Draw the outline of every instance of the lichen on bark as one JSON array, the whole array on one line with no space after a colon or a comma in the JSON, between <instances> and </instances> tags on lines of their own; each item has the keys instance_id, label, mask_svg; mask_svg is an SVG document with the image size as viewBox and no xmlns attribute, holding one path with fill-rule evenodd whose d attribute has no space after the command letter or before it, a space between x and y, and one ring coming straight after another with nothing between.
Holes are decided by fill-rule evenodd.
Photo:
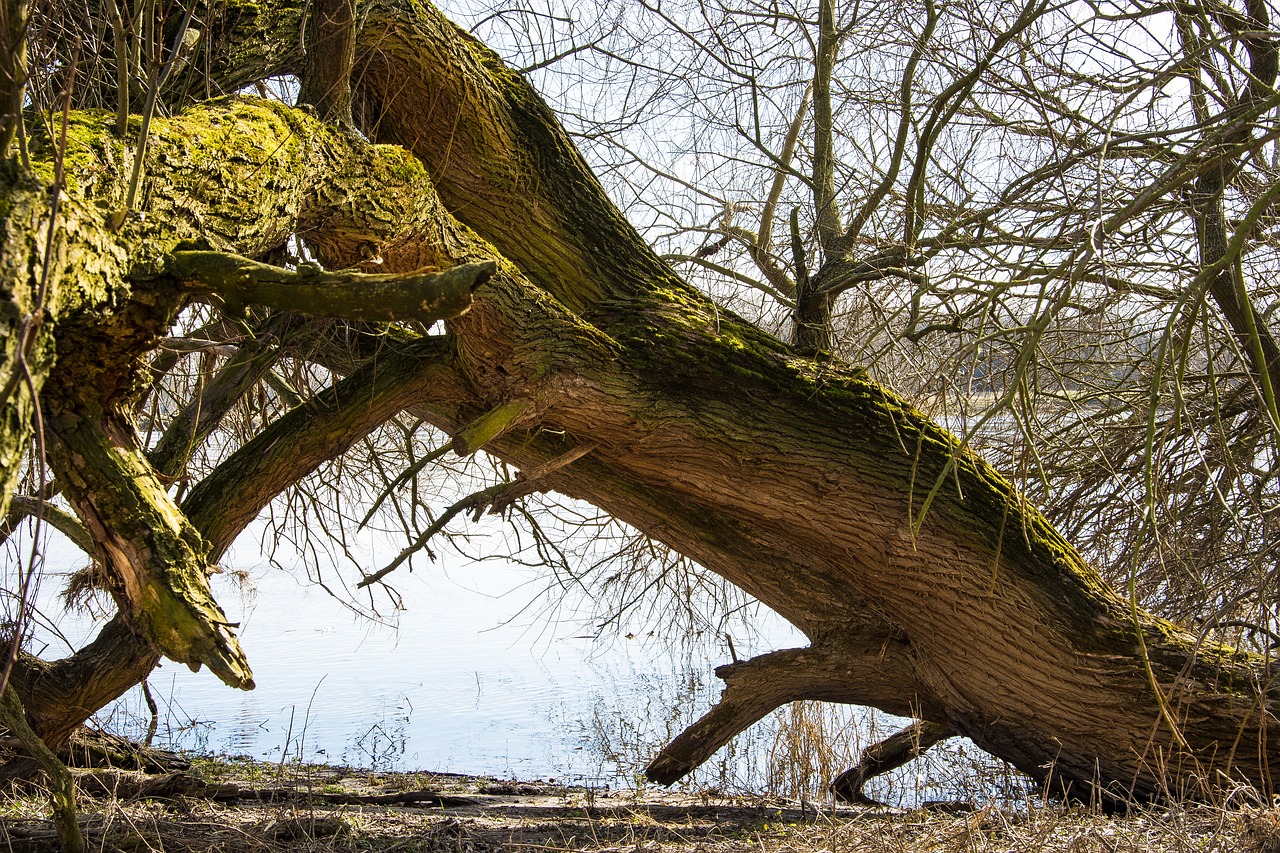
<instances>
[{"instance_id":1,"label":"lichen on bark","mask_svg":"<svg viewBox=\"0 0 1280 853\"><path fill-rule=\"evenodd\" d=\"M0 367L6 387L0 449L7 504L32 428L32 388L41 394L53 473L93 540L123 615L165 654L193 666L205 664L232 686L252 687L252 674L227 620L209 592L209 546L180 510L150 465L131 421L131 408L146 379L145 359L190 294L163 275L163 259L184 242L255 256L274 250L297 232L313 237L322 259L340 264L376 258L386 271L420 268L425 254L396 251L430 226L439 203L422 167L400 148L375 145L324 124L304 112L257 98L221 98L152 122L146 148L146 185L135 210L124 210L135 140L115 138L111 114L71 111L46 123L55 132L34 134L31 147L32 171L24 174L12 160L0 167L5 312L0 319L10 331L35 318L38 335L19 358L14 342L22 335L8 334ZM361 317L371 297L381 319L433 320L463 312L488 268L467 267L426 276L315 276L316 290L294 287L262 299L286 300L295 309ZM236 283L224 283L228 300L253 299ZM401 282L408 300L387 298ZM64 172L69 178L53 192L51 185Z\"/></svg>"}]
</instances>

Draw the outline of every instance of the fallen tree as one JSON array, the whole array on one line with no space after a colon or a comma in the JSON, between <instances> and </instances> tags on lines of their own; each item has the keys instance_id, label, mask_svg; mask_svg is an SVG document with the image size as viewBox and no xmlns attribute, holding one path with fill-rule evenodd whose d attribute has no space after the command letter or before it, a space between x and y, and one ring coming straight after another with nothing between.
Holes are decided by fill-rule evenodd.
<instances>
[{"instance_id":1,"label":"fallen tree","mask_svg":"<svg viewBox=\"0 0 1280 853\"><path fill-rule=\"evenodd\" d=\"M38 394L53 479L85 528L121 612L109 640L135 648L128 671L91 646L61 665L18 656L13 678L37 732L52 742L151 668L153 648L175 660L209 667L231 686L252 687L249 664L207 588L206 573L234 537L275 496L403 409L450 433L457 453L489 452L520 468L524 481L486 497L498 505L537 489L588 501L731 581L796 625L812 643L721 668L727 685L720 704L660 753L647 772L654 781L672 783L745 728L785 703L808 698L870 706L961 734L1059 792L1111 801L1205 793L1217 785L1247 783L1268 796L1280 789L1280 690L1274 661L1202 637L1146 611L1107 584L1012 485L971 449L861 370L821 353L806 356L714 304L659 260L611 203L549 109L522 77L432 8L411 0L387 0L323 20L351 34L354 114L376 146L315 116L345 120L342 86L310 84L314 112L244 97L194 103L150 125L145 156L136 136L117 137L112 114L68 110L32 133L29 170L14 156L2 165L4 280L10 340L36 341L29 352L6 351L2 458L13 461L32 432L31 404ZM353 321L449 319L449 336L367 325L317 326L292 353L334 371L334 386L276 419L177 500L165 484L174 460L150 459L132 423L151 354L181 308L197 298L215 301L234 317L255 306ZM296 232L328 270L379 270L380 279L276 269L229 257L270 258ZM249 54L260 76L289 69L287 46L261 40ZM424 294L370 316L359 289ZM144 155L148 190L143 203L132 199L125 163ZM102 686L84 682L104 667L122 676ZM240 80L246 72L208 63L213 73Z\"/></svg>"}]
</instances>

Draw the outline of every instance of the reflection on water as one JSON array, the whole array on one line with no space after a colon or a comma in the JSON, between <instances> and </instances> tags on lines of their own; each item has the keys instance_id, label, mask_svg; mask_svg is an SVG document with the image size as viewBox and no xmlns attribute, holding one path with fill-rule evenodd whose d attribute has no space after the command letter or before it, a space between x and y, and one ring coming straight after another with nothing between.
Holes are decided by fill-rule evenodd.
<instances>
[{"instance_id":1,"label":"reflection on water","mask_svg":"<svg viewBox=\"0 0 1280 853\"><path fill-rule=\"evenodd\" d=\"M597 640L573 635L572 625L547 626L519 613L527 602L528 570L489 562L399 577L405 610L393 626L358 617L320 588L298 582L290 573L263 565L252 541L224 563L249 570L250 584L242 587L227 577L216 578L215 590L231 621L239 623L258 687L252 692L231 691L205 670L198 674L166 661L149 681L160 710L157 745L276 761L315 761L386 769L447 771L625 787L639 784L643 767L659 748L705 712L718 697L721 685L712 670L729 657L724 649L623 639ZM895 729L898 721L865 711L816 706L797 718L797 705L765 721L721 750L690 781L720 789L818 793L823 780L853 764L860 749ZM869 793L896 803L963 792L970 756L954 754L942 771L910 767L869 787ZM734 637L741 656L802 644L804 639L778 618L765 616L758 637ZM101 723L136 736L145 731L147 712L138 690L101 715ZM83 617L62 628L77 646L93 634L94 626ZM41 593L41 607L54 612L57 583L47 582ZM49 563L69 559L65 546L54 545Z\"/></svg>"}]
</instances>

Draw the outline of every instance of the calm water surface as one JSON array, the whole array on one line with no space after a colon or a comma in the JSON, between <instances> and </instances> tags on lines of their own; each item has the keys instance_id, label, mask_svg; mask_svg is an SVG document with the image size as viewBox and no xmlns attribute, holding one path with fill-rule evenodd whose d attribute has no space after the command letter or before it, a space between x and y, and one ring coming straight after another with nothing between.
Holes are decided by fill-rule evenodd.
<instances>
[{"instance_id":1,"label":"calm water surface","mask_svg":"<svg viewBox=\"0 0 1280 853\"><path fill-rule=\"evenodd\" d=\"M405 609L382 624L357 615L323 589L306 581L306 567L300 558L283 569L268 566L257 541L260 531L249 531L223 563L250 576L244 587L226 576L215 577L215 593L232 621L242 622L240 636L254 670L257 689L247 692L228 689L206 670L196 673L166 660L149 681L160 708L159 744L270 759L298 759L395 769L421 769L615 783L632 779L658 746L708 709L721 690L712 670L728 659L728 650L613 636L593 640L571 622L549 624L538 608L522 613L536 589L527 568L497 562L465 563L458 557L396 575ZM764 615L759 637L734 637L739 656L803 643L803 637L776 616ZM138 690L101 715L110 726L136 729L146 712ZM50 569L84 563L72 547L53 539L48 550ZM97 630L89 619L64 617L63 632L77 646ZM42 609L55 614L61 578L48 577L39 592ZM65 655L66 645L51 640L46 657ZM371 551L395 553L399 543L372 543ZM748 764L729 772L750 775L750 758L737 757ZM561 613L585 603L568 600Z\"/></svg>"},{"instance_id":2,"label":"calm water surface","mask_svg":"<svg viewBox=\"0 0 1280 853\"><path fill-rule=\"evenodd\" d=\"M557 621L529 603L538 588L529 569L498 561L472 562L451 556L395 576L405 609L380 608L390 619L372 622L304 578L314 564L276 552L277 568L262 555L260 526L247 532L222 564L249 577L244 585L227 575L215 577L215 593L232 621L238 621L258 687L250 692L231 690L209 673L165 661L149 680L160 710L156 745L279 761L302 760L382 769L446 771L619 787L634 785L657 750L712 706L722 687L712 670L730 657L720 641L688 645L642 638L654 627L634 623L601 640L586 635L591 622L569 616ZM858 750L906 722L874 712L798 702L761 722L726 746L690 779L696 784L743 790L820 794L827 779L856 762ZM1023 784L963 741L954 741L869 786L870 795L899 806L937 798L981 800L1024 796ZM34 650L54 659L91 638L97 629L91 618L60 613L58 573L85 563L74 547L52 536L47 552L47 575L36 598L42 612L60 617L64 641L47 628L38 633ZM755 635L734 636L739 657L805 644L802 636L774 614L761 613ZM144 734L148 715L139 689L99 715L99 725L137 737ZM400 539L370 540L360 547L370 566L381 566L402 547ZM4 588L12 589L17 560L12 550L3 555ZM558 613L586 612L587 602L569 596ZM338 581L326 562L326 582Z\"/></svg>"}]
</instances>

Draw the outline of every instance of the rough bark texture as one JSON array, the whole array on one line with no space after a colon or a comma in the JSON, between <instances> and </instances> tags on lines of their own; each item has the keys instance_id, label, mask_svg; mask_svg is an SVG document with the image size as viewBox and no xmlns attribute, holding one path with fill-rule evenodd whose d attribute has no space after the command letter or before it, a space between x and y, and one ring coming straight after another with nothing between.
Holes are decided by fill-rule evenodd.
<instances>
[{"instance_id":1,"label":"rough bark texture","mask_svg":"<svg viewBox=\"0 0 1280 853\"><path fill-rule=\"evenodd\" d=\"M306 55L298 103L314 106L321 117L348 127L352 125L352 109L350 79L354 58L356 28L355 13L355 0L316 0L309 9Z\"/></svg>"},{"instance_id":2,"label":"rough bark texture","mask_svg":"<svg viewBox=\"0 0 1280 853\"><path fill-rule=\"evenodd\" d=\"M13 682L23 700L32 727L52 749L57 750L65 744L74 730L99 709L145 679L159 662L159 653L119 615L105 625L94 640L67 658L49 662L20 653L14 667Z\"/></svg>"},{"instance_id":3,"label":"rough bark texture","mask_svg":"<svg viewBox=\"0 0 1280 853\"><path fill-rule=\"evenodd\" d=\"M806 358L716 306L662 264L614 208L547 108L522 78L433 9L412 0L380 0L362 10L354 96L372 138L401 148L373 147L329 131L299 111L238 98L161 121L150 147L151 213L108 236L96 200L119 200L114 170L128 155L107 133L108 117L77 116L76 175L92 175L70 190L78 207L59 221L58 294L74 294L88 263L109 287L57 312L60 359L49 374L58 472L121 590L122 609L166 653L223 667L229 682L248 678L200 594L200 570L270 498L402 407L452 433L467 453L481 447L538 476L538 486L590 501L712 569L769 605L805 632L813 644L728 667L723 703L664 751L649 773L670 782L752 722L787 701L815 698L869 705L943 725L1060 790L1083 796L1152 798L1231 780L1280 791L1280 689L1269 661L1215 644L1130 605L988 464L863 371L832 361ZM180 509L155 482L124 418L148 350L181 299L165 287L131 287L128 269L192 236L217 249L256 257L280 245L292 229L331 267L380 261L385 272L489 262L494 272L444 344L389 332L381 354L317 349L315 357L349 375L318 401L287 414L199 486ZM39 232L40 202L13 180L2 189L29 212L4 218L6 246ZM22 293L38 264L34 245L7 259L5 286ZM146 604L148 584L184 592L182 616ZM104 365L84 355L86 346L121 354ZM21 431L23 416L15 397L5 415ZM123 509L110 478L130 483Z\"/></svg>"},{"instance_id":4,"label":"rough bark texture","mask_svg":"<svg viewBox=\"0 0 1280 853\"><path fill-rule=\"evenodd\" d=\"M516 397L537 402L541 426L563 431L566 442L595 444L591 455L547 478L557 490L594 502L705 563L782 613L822 646L891 635L902 651L885 657L879 678L849 677L845 700L901 710L947 725L1037 778L1087 794L1148 797L1181 792L1220 773L1276 790L1279 688L1265 660L1198 641L1192 634L1129 605L986 463L895 395L841 365L796 359L786 348L714 307L663 269L634 233L615 228L613 218L581 215L608 202L526 84L433 12L407 4L375 6L366 26L363 93L378 108L377 139L406 145L426 163L451 211L529 274L527 280L500 274L468 316L456 322L460 362L487 407ZM503 437L488 447L528 468L551 456L530 452L531 434ZM809 684L776 701L803 697L826 680L822 667L812 668ZM751 713L734 711L708 727L734 732ZM533 236L503 227L517 217L538 222ZM884 682L894 682L896 701L885 701ZM851 653L851 673L869 663ZM670 523L671 516L699 520L694 525ZM725 705L741 704L731 685ZM660 761L654 777L669 778Z\"/></svg>"},{"instance_id":5,"label":"rough bark texture","mask_svg":"<svg viewBox=\"0 0 1280 853\"><path fill-rule=\"evenodd\" d=\"M108 227L124 197L133 149L114 138L107 114L73 112L57 140L34 139L33 174L22 174L13 160L4 164L0 232L4 245L5 323L17 332L30 327L26 349L15 349L23 334L6 336L3 467L4 486L12 485L31 426L31 388L41 392L53 471L93 542L122 614L142 639L111 635L112 641L139 647L115 663L124 685L108 684L75 667L43 693L22 677L27 713L51 742L142 677L154 665L153 646L177 661L208 665L230 685L252 687L251 672L226 619L208 592L207 574L213 561L206 537L185 518L146 457L131 420L133 404L144 383L146 358L192 289L191 259L209 254L172 252L183 241L261 256L298 231L315 234L329 255L376 259L380 244L423 231L436 200L416 161L399 149L372 146L281 105L246 99L226 99L153 123L147 152L150 189L142 215L126 217L118 231ZM236 302L280 302L323 315L368 312L370 295L379 297L380 318L436 319L467 309L471 288L489 272L485 266L418 276L303 275L301 284L290 280L254 281L231 259L232 275L204 276L195 289ZM410 296L395 313L385 311L388 287ZM60 193L49 192L60 171L70 176ZM89 692L78 696L77 677ZM85 650L101 667L104 658Z\"/></svg>"}]
</instances>

